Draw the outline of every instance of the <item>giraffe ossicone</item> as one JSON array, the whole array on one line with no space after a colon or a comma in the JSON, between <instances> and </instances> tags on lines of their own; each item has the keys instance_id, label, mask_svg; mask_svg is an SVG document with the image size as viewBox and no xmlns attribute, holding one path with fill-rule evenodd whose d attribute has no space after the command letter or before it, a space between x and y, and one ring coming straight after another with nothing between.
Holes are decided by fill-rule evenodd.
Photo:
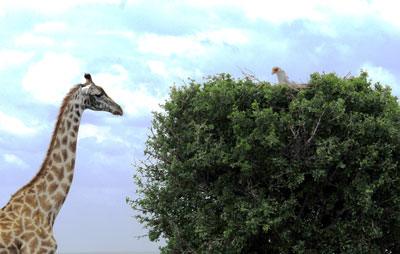
<instances>
[{"instance_id":1,"label":"giraffe ossicone","mask_svg":"<svg viewBox=\"0 0 400 254\"><path fill-rule=\"evenodd\" d=\"M73 179L78 132L83 110L88 109L99 111L106 111L116 115L123 115L123 109L109 97L102 88L93 82L90 74L84 74L86 82L73 87L62 102L49 146L44 160L37 174L25 185L17 191L0 211L0 254L46 254L55 253L57 245L52 232L54 221L65 200L70 188Z\"/></svg>"}]
</instances>

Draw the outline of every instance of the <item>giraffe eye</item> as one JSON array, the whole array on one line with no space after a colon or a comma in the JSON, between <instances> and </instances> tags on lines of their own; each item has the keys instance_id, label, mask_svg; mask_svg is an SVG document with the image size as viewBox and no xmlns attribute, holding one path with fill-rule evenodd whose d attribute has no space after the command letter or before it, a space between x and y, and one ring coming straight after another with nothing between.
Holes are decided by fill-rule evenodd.
<instances>
[{"instance_id":1,"label":"giraffe eye","mask_svg":"<svg viewBox=\"0 0 400 254\"><path fill-rule=\"evenodd\" d=\"M94 94L95 97L100 97L104 94L100 93L98 94Z\"/></svg>"}]
</instances>

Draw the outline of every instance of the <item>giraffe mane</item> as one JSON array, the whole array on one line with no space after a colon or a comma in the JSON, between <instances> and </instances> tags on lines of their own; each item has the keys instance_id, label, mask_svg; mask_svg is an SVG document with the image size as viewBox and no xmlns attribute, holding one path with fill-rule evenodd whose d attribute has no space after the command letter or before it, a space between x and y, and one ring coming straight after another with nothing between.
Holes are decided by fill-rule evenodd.
<instances>
[{"instance_id":1,"label":"giraffe mane","mask_svg":"<svg viewBox=\"0 0 400 254\"><path fill-rule=\"evenodd\" d=\"M14 197L18 196L18 194L29 188L33 186L33 184L45 174L47 170L46 167L49 161L49 159L55 143L56 132L60 126L61 122L62 115L63 115L68 104L71 99L76 91L80 88L85 86L88 84L78 84L74 86L73 86L63 100L60 108L52 135L51 141L44 160L40 167L39 171L36 174L31 180L12 195L9 201L2 209L7 206Z\"/></svg>"}]
</instances>

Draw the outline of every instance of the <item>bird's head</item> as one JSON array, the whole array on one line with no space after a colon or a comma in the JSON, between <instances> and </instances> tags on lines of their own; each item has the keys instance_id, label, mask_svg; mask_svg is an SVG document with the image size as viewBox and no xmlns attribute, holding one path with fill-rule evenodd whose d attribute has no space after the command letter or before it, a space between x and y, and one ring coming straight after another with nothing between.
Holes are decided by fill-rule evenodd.
<instances>
[{"instance_id":1,"label":"bird's head","mask_svg":"<svg viewBox=\"0 0 400 254\"><path fill-rule=\"evenodd\" d=\"M272 75L281 71L282 70L278 67L273 67L272 70L272 74L271 72Z\"/></svg>"}]
</instances>

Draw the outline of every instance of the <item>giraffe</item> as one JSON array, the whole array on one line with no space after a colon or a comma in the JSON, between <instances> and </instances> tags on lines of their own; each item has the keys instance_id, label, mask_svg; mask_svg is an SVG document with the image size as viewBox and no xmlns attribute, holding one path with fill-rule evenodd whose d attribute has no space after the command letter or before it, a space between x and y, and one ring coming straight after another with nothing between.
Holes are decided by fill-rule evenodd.
<instances>
[{"instance_id":1,"label":"giraffe","mask_svg":"<svg viewBox=\"0 0 400 254\"><path fill-rule=\"evenodd\" d=\"M78 131L82 114L85 109L89 109L97 111L107 111L115 115L123 115L121 107L110 98L101 87L93 83L90 74L84 74L86 82L73 87L63 100L57 119L46 156L37 174L25 185L15 193L11 197L7 204L0 210L0 254L46 254L55 253L57 244L52 232L53 225L57 215L67 196L73 179Z\"/></svg>"}]
</instances>

